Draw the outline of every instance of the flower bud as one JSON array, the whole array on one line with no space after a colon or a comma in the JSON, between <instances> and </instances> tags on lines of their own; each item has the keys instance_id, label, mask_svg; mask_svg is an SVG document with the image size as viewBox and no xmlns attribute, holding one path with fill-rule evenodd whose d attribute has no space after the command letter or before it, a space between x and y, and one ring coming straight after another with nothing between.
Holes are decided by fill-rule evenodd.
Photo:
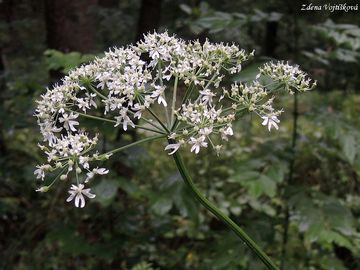
<instances>
[{"instance_id":1,"label":"flower bud","mask_svg":"<svg viewBox=\"0 0 360 270\"><path fill-rule=\"evenodd\" d=\"M49 190L49 186L43 186L41 187L37 189L36 188L36 192L39 192L44 193L48 191Z\"/></svg>"}]
</instances>

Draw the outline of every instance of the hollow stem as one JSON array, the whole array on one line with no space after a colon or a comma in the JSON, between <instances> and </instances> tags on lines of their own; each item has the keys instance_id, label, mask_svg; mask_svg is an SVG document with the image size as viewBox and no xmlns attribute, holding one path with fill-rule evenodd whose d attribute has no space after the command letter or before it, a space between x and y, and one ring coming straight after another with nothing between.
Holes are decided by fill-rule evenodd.
<instances>
[{"instance_id":1,"label":"hollow stem","mask_svg":"<svg viewBox=\"0 0 360 270\"><path fill-rule=\"evenodd\" d=\"M221 221L237 235L241 240L245 242L248 247L253 251L269 270L278 270L278 268L272 261L260 248L235 222L223 213L200 192L195 185L185 166L179 153L180 152L174 152L173 157L178 169L185 183L189 188L192 193L195 197L201 204ZM169 142L170 144L175 143L175 141L170 139Z\"/></svg>"}]
</instances>

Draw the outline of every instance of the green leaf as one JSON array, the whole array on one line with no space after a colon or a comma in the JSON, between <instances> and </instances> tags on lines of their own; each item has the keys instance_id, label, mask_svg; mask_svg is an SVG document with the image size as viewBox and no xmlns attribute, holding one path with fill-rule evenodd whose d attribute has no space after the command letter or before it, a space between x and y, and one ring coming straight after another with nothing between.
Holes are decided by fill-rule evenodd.
<instances>
[{"instance_id":1,"label":"green leaf","mask_svg":"<svg viewBox=\"0 0 360 270\"><path fill-rule=\"evenodd\" d=\"M270 167L266 173L267 176L272 180L277 183L279 183L283 182L285 175L288 169L285 163L278 162L278 163Z\"/></svg>"},{"instance_id":2,"label":"green leaf","mask_svg":"<svg viewBox=\"0 0 360 270\"><path fill-rule=\"evenodd\" d=\"M235 75L232 79L233 81L248 82L254 80L256 76L259 72L259 67L261 66L269 60L271 58L262 58L260 61L252 63L244 68L239 74Z\"/></svg>"},{"instance_id":3,"label":"green leaf","mask_svg":"<svg viewBox=\"0 0 360 270\"><path fill-rule=\"evenodd\" d=\"M322 230L319 235L319 241L331 244L334 243L335 243L340 246L348 248L352 251L354 247L352 243L345 237L339 233L334 231L328 230ZM330 248L332 247L330 246L329 246Z\"/></svg>"},{"instance_id":4,"label":"green leaf","mask_svg":"<svg viewBox=\"0 0 360 270\"><path fill-rule=\"evenodd\" d=\"M177 207L182 215L190 218L195 224L199 224L199 205L197 200L192 196L190 191L186 185L182 184L180 192L178 193L174 199Z\"/></svg>"},{"instance_id":5,"label":"green leaf","mask_svg":"<svg viewBox=\"0 0 360 270\"><path fill-rule=\"evenodd\" d=\"M316 264L321 265L321 269L336 270L347 270L350 269L344 266L342 261L337 258L330 256L323 256L321 257L317 256L313 259L318 263Z\"/></svg>"},{"instance_id":6,"label":"green leaf","mask_svg":"<svg viewBox=\"0 0 360 270\"><path fill-rule=\"evenodd\" d=\"M310 224L308 228L305 232L305 241L311 243L317 241L321 232L323 229L323 224L321 223L312 223L314 224Z\"/></svg>"},{"instance_id":7,"label":"green leaf","mask_svg":"<svg viewBox=\"0 0 360 270\"><path fill-rule=\"evenodd\" d=\"M260 174L256 171L244 171L236 174L229 178L228 181L230 183L242 183L250 181L253 181L259 178Z\"/></svg>"},{"instance_id":8,"label":"green leaf","mask_svg":"<svg viewBox=\"0 0 360 270\"><path fill-rule=\"evenodd\" d=\"M151 208L156 214L161 216L166 214L171 210L172 206L172 198L167 196L163 196L159 198L158 198Z\"/></svg>"},{"instance_id":9,"label":"green leaf","mask_svg":"<svg viewBox=\"0 0 360 270\"><path fill-rule=\"evenodd\" d=\"M87 62L93 59L94 55L89 54L85 54L83 55L78 52L63 53L63 52L55 50L46 50L44 54L47 58L46 57L46 61L48 68L48 70L58 70L64 73L67 73L72 69L78 66L83 63Z\"/></svg>"},{"instance_id":10,"label":"green leaf","mask_svg":"<svg viewBox=\"0 0 360 270\"><path fill-rule=\"evenodd\" d=\"M276 192L276 182L275 182L271 179L265 175L261 175L259 182L261 186L262 192L271 198L275 196Z\"/></svg>"},{"instance_id":11,"label":"green leaf","mask_svg":"<svg viewBox=\"0 0 360 270\"><path fill-rule=\"evenodd\" d=\"M133 198L139 198L144 195L140 188L131 181L128 179L120 177L118 180L119 187L124 191L130 196Z\"/></svg>"},{"instance_id":12,"label":"green leaf","mask_svg":"<svg viewBox=\"0 0 360 270\"><path fill-rule=\"evenodd\" d=\"M356 146L356 142L354 136L349 134L347 134L343 136L341 140L343 153L344 154L347 161L351 164L353 164L355 159L357 149Z\"/></svg>"},{"instance_id":13,"label":"green leaf","mask_svg":"<svg viewBox=\"0 0 360 270\"><path fill-rule=\"evenodd\" d=\"M93 190L96 195L95 200L99 202L101 205L105 207L111 204L111 203L114 199L117 193L119 186L119 182L115 180L107 179L103 179L102 181L93 188Z\"/></svg>"},{"instance_id":14,"label":"green leaf","mask_svg":"<svg viewBox=\"0 0 360 270\"><path fill-rule=\"evenodd\" d=\"M189 15L193 12L192 11L191 7L185 4L180 4L179 6L181 10L185 12L185 13Z\"/></svg>"}]
</instances>

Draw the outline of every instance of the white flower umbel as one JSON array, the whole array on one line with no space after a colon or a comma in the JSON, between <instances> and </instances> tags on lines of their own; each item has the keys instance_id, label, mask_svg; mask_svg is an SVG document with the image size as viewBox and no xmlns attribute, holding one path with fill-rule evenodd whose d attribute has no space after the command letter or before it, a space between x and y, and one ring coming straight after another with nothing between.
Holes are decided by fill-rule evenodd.
<instances>
[{"instance_id":1,"label":"white flower umbel","mask_svg":"<svg viewBox=\"0 0 360 270\"><path fill-rule=\"evenodd\" d=\"M267 76L274 80L285 84L286 89L291 93L293 93L293 90L303 91L307 91L312 89L316 86L316 82L311 82L310 78L308 78L306 73L300 70L299 66L293 66L288 63L280 62L276 63L272 62L264 65L260 68L260 74Z\"/></svg>"},{"instance_id":2,"label":"white flower umbel","mask_svg":"<svg viewBox=\"0 0 360 270\"><path fill-rule=\"evenodd\" d=\"M47 163L37 167L34 173L37 179L46 182L46 177L57 172L53 181L37 191L45 192L58 180L77 184L71 187L69 200L75 199L75 205L81 207L85 205L84 195L90 198L94 197L83 185L97 176L109 173L108 169L95 167L94 163L108 159L113 154L125 148L123 147L102 154L97 151L98 136L90 135L85 129L81 119L88 118L106 122L114 127L125 131L134 128L157 134L154 138L167 137L171 142L164 148L172 155L181 148L188 147L191 152L199 154L203 148L212 147L218 154L222 148L222 143L234 135L233 122L247 111L262 118L262 125L267 126L269 132L273 128L278 129L279 122L278 118L282 110L275 110L273 106L274 95L278 92L267 85L262 84L260 78L265 75L289 92L296 90L303 91L310 90L315 85L300 68L282 62L266 64L261 67L256 80L246 83L234 83L229 86L230 75L241 72L243 64L253 56L253 52L247 53L234 44L217 44L206 41L202 44L198 41L185 41L165 33L148 33L143 40L134 45L123 48L113 48L92 62L73 70L63 78L61 83L46 91L37 102L36 116L44 142L40 147L47 156ZM132 145L153 139L149 137L132 144ZM99 112L98 108L103 108L103 112Z\"/></svg>"}]
</instances>

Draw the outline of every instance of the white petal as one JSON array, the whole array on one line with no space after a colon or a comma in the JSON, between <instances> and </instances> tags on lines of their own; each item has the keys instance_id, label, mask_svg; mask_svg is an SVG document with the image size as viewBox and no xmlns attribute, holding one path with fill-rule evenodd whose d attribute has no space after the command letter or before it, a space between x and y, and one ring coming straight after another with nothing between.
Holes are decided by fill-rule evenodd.
<instances>
[{"instance_id":1,"label":"white petal","mask_svg":"<svg viewBox=\"0 0 360 270\"><path fill-rule=\"evenodd\" d=\"M110 171L104 168L98 168L100 169L96 169L92 170L94 171L94 173L101 175L102 175L106 174Z\"/></svg>"},{"instance_id":2,"label":"white petal","mask_svg":"<svg viewBox=\"0 0 360 270\"><path fill-rule=\"evenodd\" d=\"M270 122L269 123L269 132L272 126L274 126L277 131L279 128L276 122L272 121Z\"/></svg>"},{"instance_id":3,"label":"white petal","mask_svg":"<svg viewBox=\"0 0 360 270\"><path fill-rule=\"evenodd\" d=\"M195 150L196 146L197 145L193 145L191 148L191 152L193 152Z\"/></svg>"},{"instance_id":4,"label":"white petal","mask_svg":"<svg viewBox=\"0 0 360 270\"><path fill-rule=\"evenodd\" d=\"M279 123L280 123L280 121L276 116L272 116L271 118L274 122Z\"/></svg>"},{"instance_id":5,"label":"white petal","mask_svg":"<svg viewBox=\"0 0 360 270\"><path fill-rule=\"evenodd\" d=\"M80 206L82 209L85 205L85 200L83 195L81 194L79 194L81 206L80 204Z\"/></svg>"},{"instance_id":6,"label":"white petal","mask_svg":"<svg viewBox=\"0 0 360 270\"><path fill-rule=\"evenodd\" d=\"M123 130L126 131L127 131L127 126L128 122L126 121L124 121L123 124Z\"/></svg>"},{"instance_id":7,"label":"white petal","mask_svg":"<svg viewBox=\"0 0 360 270\"><path fill-rule=\"evenodd\" d=\"M72 194L71 192L71 195L67 198L66 202L68 202L72 201L76 194L74 191Z\"/></svg>"},{"instance_id":8,"label":"white petal","mask_svg":"<svg viewBox=\"0 0 360 270\"><path fill-rule=\"evenodd\" d=\"M180 145L180 143L176 143L178 144L170 144L165 147L166 152L168 150L169 150L173 149L174 150L169 153L168 154L168 155L172 155L173 154L179 149Z\"/></svg>"},{"instance_id":9,"label":"white petal","mask_svg":"<svg viewBox=\"0 0 360 270\"><path fill-rule=\"evenodd\" d=\"M263 127L264 126L267 125L269 120L269 118L267 117L263 117L261 118L265 120L262 122Z\"/></svg>"},{"instance_id":10,"label":"white petal","mask_svg":"<svg viewBox=\"0 0 360 270\"><path fill-rule=\"evenodd\" d=\"M77 194L75 198L75 206L78 207L79 207L79 204L80 196L83 196L78 194Z\"/></svg>"},{"instance_id":11,"label":"white petal","mask_svg":"<svg viewBox=\"0 0 360 270\"><path fill-rule=\"evenodd\" d=\"M161 96L159 96L158 99L158 104L163 103L164 107L167 107L167 103L165 99Z\"/></svg>"},{"instance_id":12,"label":"white petal","mask_svg":"<svg viewBox=\"0 0 360 270\"><path fill-rule=\"evenodd\" d=\"M91 193L90 192L91 189L84 189L82 192L84 195L91 199L96 197L96 195Z\"/></svg>"}]
</instances>

